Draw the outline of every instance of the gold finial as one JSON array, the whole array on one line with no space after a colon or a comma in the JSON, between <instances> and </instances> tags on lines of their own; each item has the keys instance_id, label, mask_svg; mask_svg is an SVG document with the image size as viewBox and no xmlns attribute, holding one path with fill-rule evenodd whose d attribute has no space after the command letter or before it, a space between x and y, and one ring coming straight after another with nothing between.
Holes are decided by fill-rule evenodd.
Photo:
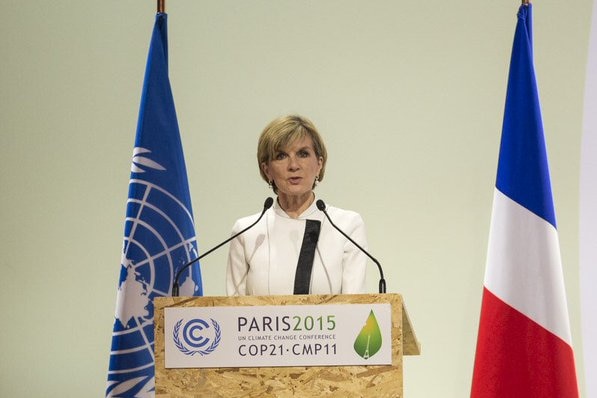
<instances>
[{"instance_id":1,"label":"gold finial","mask_svg":"<svg viewBox=\"0 0 597 398\"><path fill-rule=\"evenodd\" d=\"M165 13L165 0L157 0L157 12L160 13Z\"/></svg>"}]
</instances>

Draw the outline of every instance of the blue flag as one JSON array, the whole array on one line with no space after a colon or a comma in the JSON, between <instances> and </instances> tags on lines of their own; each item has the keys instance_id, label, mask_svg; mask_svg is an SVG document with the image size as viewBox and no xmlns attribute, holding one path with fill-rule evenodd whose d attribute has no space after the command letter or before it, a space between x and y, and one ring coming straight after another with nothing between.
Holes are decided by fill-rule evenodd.
<instances>
[{"instance_id":1,"label":"blue flag","mask_svg":"<svg viewBox=\"0 0 597 398\"><path fill-rule=\"evenodd\" d=\"M157 13L147 62L131 169L124 233L124 239L106 394L107 397L147 397L155 395L154 361L153 298L170 295L174 276L183 265L197 257L196 237L185 164L172 93L168 76L167 25L167 14ZM199 265L197 264L181 275L181 295L202 295L202 286Z\"/></svg>"}]
</instances>

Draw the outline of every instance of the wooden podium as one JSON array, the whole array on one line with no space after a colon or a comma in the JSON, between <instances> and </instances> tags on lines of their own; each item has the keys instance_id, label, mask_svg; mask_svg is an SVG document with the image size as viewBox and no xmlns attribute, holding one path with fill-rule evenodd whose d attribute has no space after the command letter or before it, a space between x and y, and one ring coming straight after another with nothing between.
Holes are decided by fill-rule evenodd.
<instances>
[{"instance_id":1,"label":"wooden podium","mask_svg":"<svg viewBox=\"0 0 597 398\"><path fill-rule=\"evenodd\" d=\"M225 397L343 397L403 397L403 355L420 355L420 345L417 340L401 296L397 294L361 294L357 295L311 295L212 297L166 297L156 299L154 303L155 335L155 368L156 398ZM272 367L214 368L165 368L165 360L164 309L168 307L269 306L291 305L346 304L379 304L388 302L391 306L392 365L351 366Z\"/></svg>"}]
</instances>

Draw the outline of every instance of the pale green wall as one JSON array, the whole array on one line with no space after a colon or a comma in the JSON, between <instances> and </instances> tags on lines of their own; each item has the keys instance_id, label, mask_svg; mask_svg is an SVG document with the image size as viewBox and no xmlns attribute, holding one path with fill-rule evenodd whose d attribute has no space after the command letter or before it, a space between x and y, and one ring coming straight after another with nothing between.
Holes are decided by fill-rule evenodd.
<instances>
[{"instance_id":1,"label":"pale green wall","mask_svg":"<svg viewBox=\"0 0 597 398\"><path fill-rule=\"evenodd\" d=\"M257 136L269 119L294 111L311 117L326 138L330 153L329 172L317 192L334 205L359 211L367 223L371 251L385 266L389 292L402 292L423 347L423 355L405 360L406 396L410 398L464 397L469 395L507 72L519 2L454 0L294 1L169 0L170 72L187 161L201 249L207 249L227 236L235 218L257 211L269 192L258 176L254 154ZM155 13L155 1L30 1L4 0L1 5L0 42L0 303L0 397L98 397L104 392L119 266L129 168L146 55ZM536 68L541 95L577 363L581 370L578 274L578 174L584 80L591 0L538 2L534 8ZM203 261L206 295L224 295L225 249ZM370 272L369 291L376 291L376 273Z\"/></svg>"}]
</instances>

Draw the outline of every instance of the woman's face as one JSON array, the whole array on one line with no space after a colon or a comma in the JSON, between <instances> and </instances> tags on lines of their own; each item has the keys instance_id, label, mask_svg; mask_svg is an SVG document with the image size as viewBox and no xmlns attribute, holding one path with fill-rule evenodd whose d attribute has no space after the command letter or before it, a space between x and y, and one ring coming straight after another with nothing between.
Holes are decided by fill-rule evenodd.
<instances>
[{"instance_id":1,"label":"woman's face","mask_svg":"<svg viewBox=\"0 0 597 398\"><path fill-rule=\"evenodd\" d=\"M313 142L310 136L305 137L292 143L287 147L275 153L273 159L266 163L262 163L262 169L270 181L274 181L280 196L300 196L311 193L315 178L319 175L322 165L322 158L317 156L314 149Z\"/></svg>"}]
</instances>

